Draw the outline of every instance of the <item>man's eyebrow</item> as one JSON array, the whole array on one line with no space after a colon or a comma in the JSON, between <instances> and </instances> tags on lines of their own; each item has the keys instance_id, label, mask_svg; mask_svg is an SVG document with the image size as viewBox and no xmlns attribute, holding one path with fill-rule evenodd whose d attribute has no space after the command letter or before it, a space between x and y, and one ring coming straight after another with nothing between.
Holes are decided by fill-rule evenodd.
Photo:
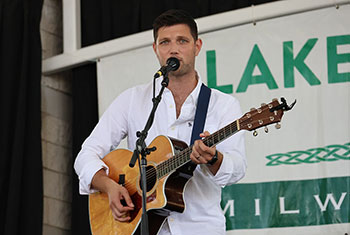
<instances>
[{"instance_id":1,"label":"man's eyebrow","mask_svg":"<svg viewBox=\"0 0 350 235\"><path fill-rule=\"evenodd\" d=\"M193 37L189 36L181 35L183 36L179 36L178 35L177 40L182 40L191 41Z\"/></svg>"},{"instance_id":2,"label":"man's eyebrow","mask_svg":"<svg viewBox=\"0 0 350 235\"><path fill-rule=\"evenodd\" d=\"M169 40L169 37L162 37L157 39L160 41Z\"/></svg>"},{"instance_id":3,"label":"man's eyebrow","mask_svg":"<svg viewBox=\"0 0 350 235\"><path fill-rule=\"evenodd\" d=\"M189 37L184 35L180 35L176 37L179 38L189 39Z\"/></svg>"}]
</instances>

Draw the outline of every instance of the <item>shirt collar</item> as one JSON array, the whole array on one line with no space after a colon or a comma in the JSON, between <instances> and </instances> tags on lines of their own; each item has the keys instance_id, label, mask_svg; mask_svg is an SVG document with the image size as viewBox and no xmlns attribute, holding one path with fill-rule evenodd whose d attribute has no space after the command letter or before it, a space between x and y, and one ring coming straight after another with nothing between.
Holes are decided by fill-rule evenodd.
<instances>
[{"instance_id":1,"label":"shirt collar","mask_svg":"<svg viewBox=\"0 0 350 235\"><path fill-rule=\"evenodd\" d=\"M191 98L191 103L194 103L192 104L197 105L198 98L199 94L202 84L203 83L199 74L197 73L196 72L197 76L197 84L194 90L190 93L189 97Z\"/></svg>"},{"instance_id":2,"label":"shirt collar","mask_svg":"<svg viewBox=\"0 0 350 235\"><path fill-rule=\"evenodd\" d=\"M203 83L201 79L201 78L200 74L196 71L197 79L197 83L196 87L192 91L189 96L186 100L185 103L189 98L191 99L190 102L196 105L197 103L198 98L201 87ZM163 81L163 77L159 77L156 82L156 90L155 88L156 94L155 93L156 97L158 95L160 91L162 86L161 83ZM164 92L165 93L171 93L169 89L165 89Z\"/></svg>"}]
</instances>

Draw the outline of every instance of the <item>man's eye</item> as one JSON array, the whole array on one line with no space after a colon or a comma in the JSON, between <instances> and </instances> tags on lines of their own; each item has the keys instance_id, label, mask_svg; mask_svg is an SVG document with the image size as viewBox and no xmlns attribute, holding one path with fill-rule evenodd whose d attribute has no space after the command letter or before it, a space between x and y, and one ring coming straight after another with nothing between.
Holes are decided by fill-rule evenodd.
<instances>
[{"instance_id":1,"label":"man's eye","mask_svg":"<svg viewBox=\"0 0 350 235\"><path fill-rule=\"evenodd\" d=\"M161 45L168 44L168 41L161 41L160 43Z\"/></svg>"},{"instance_id":2,"label":"man's eye","mask_svg":"<svg viewBox=\"0 0 350 235\"><path fill-rule=\"evenodd\" d=\"M187 40L183 39L181 39L180 42L182 44L187 42Z\"/></svg>"}]
</instances>

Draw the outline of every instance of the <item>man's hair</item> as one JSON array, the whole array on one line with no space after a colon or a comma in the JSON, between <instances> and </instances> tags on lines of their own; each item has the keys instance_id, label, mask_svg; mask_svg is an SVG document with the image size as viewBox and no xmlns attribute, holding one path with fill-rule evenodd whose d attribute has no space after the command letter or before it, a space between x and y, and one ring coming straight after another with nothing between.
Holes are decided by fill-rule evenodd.
<instances>
[{"instance_id":1,"label":"man's hair","mask_svg":"<svg viewBox=\"0 0 350 235\"><path fill-rule=\"evenodd\" d=\"M190 29L191 34L195 40L195 42L198 38L198 32L197 25L192 16L187 12L183 10L176 9L172 9L167 11L160 15L154 20L153 27L153 33L155 43L158 36L158 30L162 27L167 26L171 26L179 24L183 24L187 25Z\"/></svg>"}]
</instances>

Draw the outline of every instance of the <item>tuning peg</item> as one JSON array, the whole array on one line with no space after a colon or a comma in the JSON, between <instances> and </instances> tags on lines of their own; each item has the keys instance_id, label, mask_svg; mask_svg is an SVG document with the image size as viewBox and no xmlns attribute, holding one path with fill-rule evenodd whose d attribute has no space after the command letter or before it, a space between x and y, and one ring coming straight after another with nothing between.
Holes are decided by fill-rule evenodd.
<instances>
[{"instance_id":1,"label":"tuning peg","mask_svg":"<svg viewBox=\"0 0 350 235\"><path fill-rule=\"evenodd\" d=\"M278 99L277 98L273 98L272 101L278 101Z\"/></svg>"},{"instance_id":2,"label":"tuning peg","mask_svg":"<svg viewBox=\"0 0 350 235\"><path fill-rule=\"evenodd\" d=\"M255 130L254 129L253 135L255 138L258 134L259 133Z\"/></svg>"},{"instance_id":3,"label":"tuning peg","mask_svg":"<svg viewBox=\"0 0 350 235\"><path fill-rule=\"evenodd\" d=\"M280 123L276 123L275 127L276 129L280 129L281 128L281 124Z\"/></svg>"},{"instance_id":4,"label":"tuning peg","mask_svg":"<svg viewBox=\"0 0 350 235\"><path fill-rule=\"evenodd\" d=\"M266 106L266 103L262 103L261 106Z\"/></svg>"},{"instance_id":5,"label":"tuning peg","mask_svg":"<svg viewBox=\"0 0 350 235\"><path fill-rule=\"evenodd\" d=\"M255 108L251 108L250 111L255 111L257 109Z\"/></svg>"},{"instance_id":6,"label":"tuning peg","mask_svg":"<svg viewBox=\"0 0 350 235\"><path fill-rule=\"evenodd\" d=\"M267 126L266 125L264 129L265 133L269 133L267 132L269 131Z\"/></svg>"}]
</instances>

